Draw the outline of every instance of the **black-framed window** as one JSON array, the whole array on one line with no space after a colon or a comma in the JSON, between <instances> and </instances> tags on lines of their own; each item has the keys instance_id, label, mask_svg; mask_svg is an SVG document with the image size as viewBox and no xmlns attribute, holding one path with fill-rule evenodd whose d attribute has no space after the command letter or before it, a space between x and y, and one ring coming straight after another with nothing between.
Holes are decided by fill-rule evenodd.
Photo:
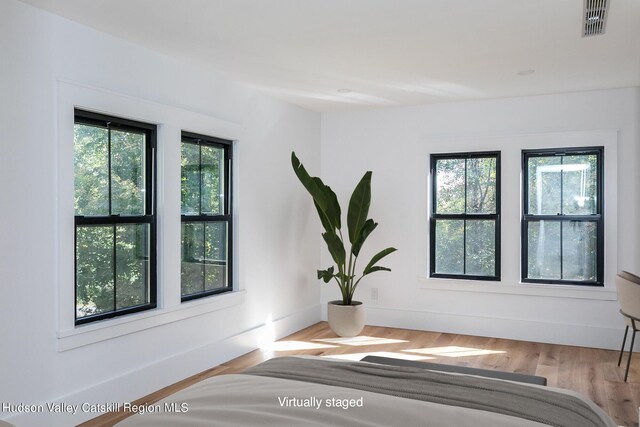
<instances>
[{"instance_id":1,"label":"black-framed window","mask_svg":"<svg viewBox=\"0 0 640 427\"><path fill-rule=\"evenodd\" d=\"M500 152L475 152L469 153L431 154L431 187L432 198L430 221L430 276L434 277L485 280L500 280Z\"/></svg>"},{"instance_id":2,"label":"black-framed window","mask_svg":"<svg viewBox=\"0 0 640 427\"><path fill-rule=\"evenodd\" d=\"M522 281L536 283L571 284L603 286L604 268L603 174L603 147L588 147L534 150L522 150L523 187L522 244Z\"/></svg>"},{"instance_id":3,"label":"black-framed window","mask_svg":"<svg viewBox=\"0 0 640 427\"><path fill-rule=\"evenodd\" d=\"M155 163L156 125L149 124L76 109L74 124L74 164L75 258L75 325L140 311L156 307L156 240L155 189Z\"/></svg>"},{"instance_id":4,"label":"black-framed window","mask_svg":"<svg viewBox=\"0 0 640 427\"><path fill-rule=\"evenodd\" d=\"M182 223L181 238L181 290L182 302L232 290L232 238L233 232L232 195L232 142L224 139L183 132L181 148L181 216Z\"/></svg>"}]
</instances>

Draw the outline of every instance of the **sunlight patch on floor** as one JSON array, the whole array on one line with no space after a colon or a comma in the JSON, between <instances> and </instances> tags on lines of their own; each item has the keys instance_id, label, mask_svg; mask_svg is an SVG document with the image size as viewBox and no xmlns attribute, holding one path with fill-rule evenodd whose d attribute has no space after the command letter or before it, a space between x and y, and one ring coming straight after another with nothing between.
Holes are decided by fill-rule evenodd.
<instances>
[{"instance_id":1,"label":"sunlight patch on floor","mask_svg":"<svg viewBox=\"0 0 640 427\"><path fill-rule=\"evenodd\" d=\"M335 348L338 346L325 344L311 342L299 341L278 341L273 343L272 343L260 348L264 350L277 351L288 351L309 350L322 349Z\"/></svg>"},{"instance_id":2,"label":"sunlight patch on floor","mask_svg":"<svg viewBox=\"0 0 640 427\"><path fill-rule=\"evenodd\" d=\"M456 357L475 356L506 353L506 351L471 348L454 346L448 346L444 347L425 348L417 349L411 349L401 350L404 352L408 352L425 354L437 356L452 357Z\"/></svg>"},{"instance_id":3,"label":"sunlight patch on floor","mask_svg":"<svg viewBox=\"0 0 640 427\"><path fill-rule=\"evenodd\" d=\"M433 357L425 356L421 356L401 353L380 351L381 352L367 352L350 354L334 355L324 355L321 357L339 359L346 360L359 361L363 358L367 356L375 356L393 358L397 359L412 360L424 360L433 359Z\"/></svg>"},{"instance_id":4,"label":"sunlight patch on floor","mask_svg":"<svg viewBox=\"0 0 640 427\"><path fill-rule=\"evenodd\" d=\"M389 344L404 343L409 341L404 340L390 339L374 337L364 336L355 336L357 337L345 338L337 338L319 339L315 339L312 341L320 342L324 342L333 344L355 346L361 346L376 345Z\"/></svg>"}]
</instances>

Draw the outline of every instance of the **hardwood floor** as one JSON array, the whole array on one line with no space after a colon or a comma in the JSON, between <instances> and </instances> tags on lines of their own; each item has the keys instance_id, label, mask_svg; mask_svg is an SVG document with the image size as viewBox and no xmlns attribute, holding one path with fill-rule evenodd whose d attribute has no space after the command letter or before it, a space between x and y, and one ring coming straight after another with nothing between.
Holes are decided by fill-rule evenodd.
<instances>
[{"instance_id":1,"label":"hardwood floor","mask_svg":"<svg viewBox=\"0 0 640 427\"><path fill-rule=\"evenodd\" d=\"M590 398L607 412L621 426L638 426L638 407L640 403L640 361L636 356L631 365L628 383L623 382L624 368L617 366L618 356L617 351L509 340L503 339L369 326L355 339L340 339L333 341L336 337L330 330L326 322L321 322L280 340L270 348L256 350L139 399L135 404L152 403L209 377L240 372L269 358L286 355L309 355L359 359L365 355L375 353L382 356L411 358L433 362L538 375L547 377L549 386L574 390ZM83 424L84 427L109 426L129 416L127 412L105 414Z\"/></svg>"}]
</instances>

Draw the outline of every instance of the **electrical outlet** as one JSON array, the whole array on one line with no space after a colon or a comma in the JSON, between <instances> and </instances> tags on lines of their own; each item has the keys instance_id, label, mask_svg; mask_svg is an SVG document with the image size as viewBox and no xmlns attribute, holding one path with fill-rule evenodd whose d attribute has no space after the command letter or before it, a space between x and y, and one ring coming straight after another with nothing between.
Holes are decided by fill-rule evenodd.
<instances>
[{"instance_id":1,"label":"electrical outlet","mask_svg":"<svg viewBox=\"0 0 640 427\"><path fill-rule=\"evenodd\" d=\"M372 287L371 290L371 300L378 300L378 288L374 287Z\"/></svg>"}]
</instances>

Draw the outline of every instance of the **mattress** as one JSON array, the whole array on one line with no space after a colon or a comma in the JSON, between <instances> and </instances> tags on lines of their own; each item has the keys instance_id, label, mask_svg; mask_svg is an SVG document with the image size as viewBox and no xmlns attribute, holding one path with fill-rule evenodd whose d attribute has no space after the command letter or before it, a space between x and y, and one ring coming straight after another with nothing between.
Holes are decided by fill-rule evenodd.
<instances>
[{"instance_id":1,"label":"mattress","mask_svg":"<svg viewBox=\"0 0 640 427\"><path fill-rule=\"evenodd\" d=\"M119 423L121 427L146 426L382 426L406 425L444 427L474 426L483 427L529 427L550 425L560 427L614 427L615 423L594 403L575 393L557 389L496 379L398 366L386 366L363 362L332 361L320 358L281 357L267 361L240 374L217 376L196 384L152 405L140 408L139 413Z\"/></svg>"}]
</instances>

